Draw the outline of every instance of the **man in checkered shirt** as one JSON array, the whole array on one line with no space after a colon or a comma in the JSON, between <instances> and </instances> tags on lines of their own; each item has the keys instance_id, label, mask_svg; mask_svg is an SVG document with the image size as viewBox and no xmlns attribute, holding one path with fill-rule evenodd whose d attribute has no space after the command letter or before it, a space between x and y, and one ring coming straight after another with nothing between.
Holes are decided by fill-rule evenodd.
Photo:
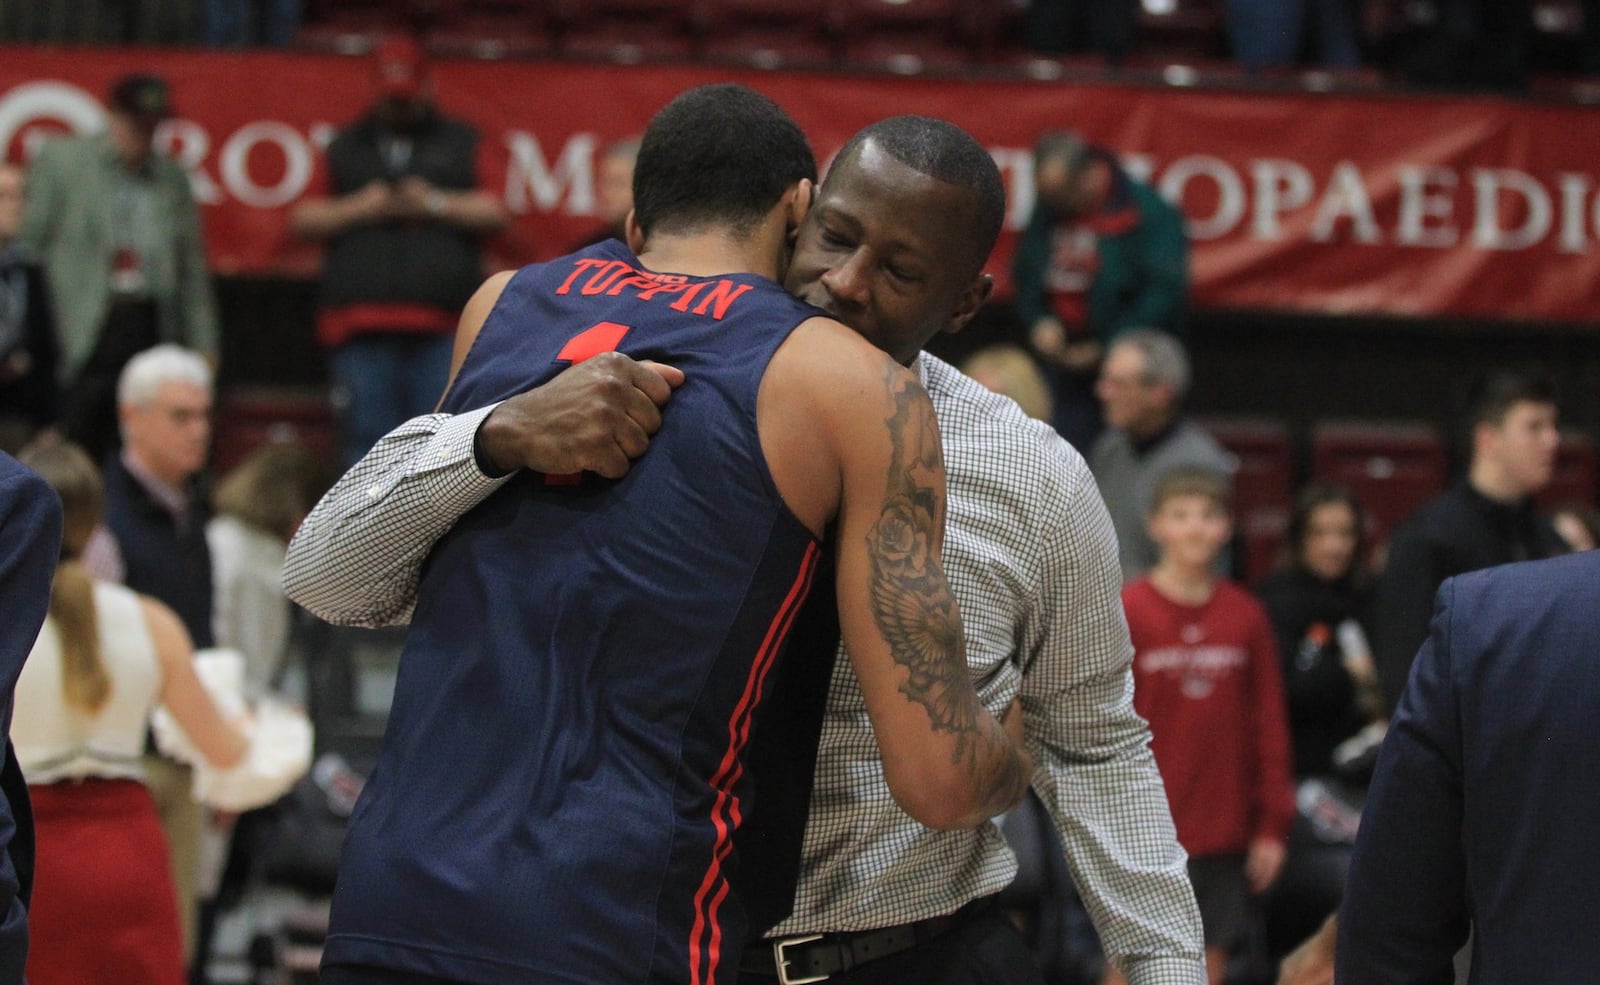
<instances>
[{"instance_id":1,"label":"man in checkered shirt","mask_svg":"<svg viewBox=\"0 0 1600 985\"><path fill-rule=\"evenodd\" d=\"M944 273L973 266L971 250L990 251L994 240L976 233L979 197L1003 193L991 158L970 136L942 121L900 116L863 129L838 155L800 234L787 285L920 373L943 432L949 491L944 564L962 610L971 675L986 706L997 715L1019 699L1036 768L1033 786L1061 833L1068 864L1110 957L1133 985L1197 985L1205 981L1199 919L1143 720L1132 710L1131 649L1121 607L1116 544L1104 505L1081 456L1049 429L920 348L939 332L963 328L987 298L993 282L985 273L967 284ZM1043 982L1025 944L991 900L1015 876L1016 862L995 825L943 833L921 827L895 806L883 777L859 687L840 660L828 698L793 910L764 940L746 947L740 981L749 985L827 980L834 983ZM470 414L417 418L391 433L324 498L292 543L284 579L292 598L329 621L370 626L405 621L414 601L418 569L439 535L504 481L485 474L511 465L558 473L585 467L615 477L645 448L670 389L648 366L614 354L578 365L545 387Z\"/></svg>"}]
</instances>

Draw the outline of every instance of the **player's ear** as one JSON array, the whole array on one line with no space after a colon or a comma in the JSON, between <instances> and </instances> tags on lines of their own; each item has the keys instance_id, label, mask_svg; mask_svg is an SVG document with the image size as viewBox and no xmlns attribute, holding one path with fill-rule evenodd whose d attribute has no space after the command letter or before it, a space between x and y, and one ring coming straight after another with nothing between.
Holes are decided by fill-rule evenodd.
<instances>
[{"instance_id":1,"label":"player's ear","mask_svg":"<svg viewBox=\"0 0 1600 985\"><path fill-rule=\"evenodd\" d=\"M814 183L809 179L802 179L785 194L787 230L789 240L793 240L813 203L815 195Z\"/></svg>"},{"instance_id":2,"label":"player's ear","mask_svg":"<svg viewBox=\"0 0 1600 985\"><path fill-rule=\"evenodd\" d=\"M636 255L644 250L645 238L644 233L637 223L635 211L631 208L624 219L624 228L627 245Z\"/></svg>"}]
</instances>

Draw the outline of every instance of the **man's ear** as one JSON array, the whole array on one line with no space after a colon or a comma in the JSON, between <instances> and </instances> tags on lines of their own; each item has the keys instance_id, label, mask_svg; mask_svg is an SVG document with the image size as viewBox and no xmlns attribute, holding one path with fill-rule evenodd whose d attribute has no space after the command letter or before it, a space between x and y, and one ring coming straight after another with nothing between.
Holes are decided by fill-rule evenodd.
<instances>
[{"instance_id":1,"label":"man's ear","mask_svg":"<svg viewBox=\"0 0 1600 985\"><path fill-rule=\"evenodd\" d=\"M797 236L800 227L814 202L815 196L815 185L810 179L802 179L785 195L787 234L788 241L793 242Z\"/></svg>"},{"instance_id":2,"label":"man's ear","mask_svg":"<svg viewBox=\"0 0 1600 985\"><path fill-rule=\"evenodd\" d=\"M980 273L963 291L957 300L956 306L942 331L948 334L954 334L965 328L987 300L994 288L994 277L987 273Z\"/></svg>"},{"instance_id":3,"label":"man's ear","mask_svg":"<svg viewBox=\"0 0 1600 985\"><path fill-rule=\"evenodd\" d=\"M636 254L642 252L645 244L645 236L636 219L635 211L631 208L624 219L624 228L626 240L630 250Z\"/></svg>"}]
</instances>

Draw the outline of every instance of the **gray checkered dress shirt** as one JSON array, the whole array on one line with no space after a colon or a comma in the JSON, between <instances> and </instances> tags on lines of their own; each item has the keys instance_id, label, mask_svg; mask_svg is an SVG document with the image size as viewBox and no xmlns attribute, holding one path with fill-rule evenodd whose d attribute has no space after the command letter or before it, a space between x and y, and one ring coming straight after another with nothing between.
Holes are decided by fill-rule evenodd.
<instances>
[{"instance_id":1,"label":"gray checkered dress shirt","mask_svg":"<svg viewBox=\"0 0 1600 985\"><path fill-rule=\"evenodd\" d=\"M984 704L998 714L1020 694L1036 770L1034 785L1063 836L1069 866L1109 954L1115 955L1132 985L1201 985L1205 980L1200 922L1144 723L1132 710L1131 647L1121 607L1116 545L1104 505L1082 458L1050 429L933 356L923 355L916 364L933 402L943 437L949 487L945 566L961 607L972 671ZM775 934L879 928L951 912L969 900L999 891L1015 874L1015 860L994 824L959 833L927 830L897 808L888 790L859 687L842 659L830 694L795 912ZM484 478L473 461L472 439L487 409L459 416L426 415L391 432L333 488L303 524L290 548L284 582L293 599L328 621L358 626L404 623L413 607L419 567L439 535L504 481Z\"/></svg>"}]
</instances>

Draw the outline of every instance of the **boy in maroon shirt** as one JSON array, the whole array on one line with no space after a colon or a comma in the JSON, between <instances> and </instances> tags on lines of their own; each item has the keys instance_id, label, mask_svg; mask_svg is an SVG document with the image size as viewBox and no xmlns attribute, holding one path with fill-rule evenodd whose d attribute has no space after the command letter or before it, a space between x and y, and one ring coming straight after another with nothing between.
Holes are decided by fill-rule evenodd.
<instances>
[{"instance_id":1,"label":"boy in maroon shirt","mask_svg":"<svg viewBox=\"0 0 1600 985\"><path fill-rule=\"evenodd\" d=\"M1222 983L1228 957L1250 927L1249 895L1264 892L1280 874L1295 808L1283 687L1272 627L1259 602L1244 588L1215 574L1215 561L1232 536L1227 479L1212 470L1180 466L1159 480L1147 524L1161 557L1149 574L1124 586L1123 600L1135 653L1135 709L1150 722L1154 755L1165 785L1180 842L1190 855L1189 867L1204 926L1208 972L1213 985Z\"/></svg>"}]
</instances>

